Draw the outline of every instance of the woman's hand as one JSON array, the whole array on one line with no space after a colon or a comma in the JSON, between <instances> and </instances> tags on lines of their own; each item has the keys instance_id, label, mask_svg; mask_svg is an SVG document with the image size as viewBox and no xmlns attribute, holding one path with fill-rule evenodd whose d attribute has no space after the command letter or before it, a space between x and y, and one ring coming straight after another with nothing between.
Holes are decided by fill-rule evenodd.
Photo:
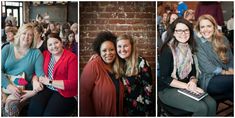
<instances>
[{"instance_id":1,"label":"woman's hand","mask_svg":"<svg viewBox=\"0 0 235 118\"><path fill-rule=\"evenodd\" d=\"M186 89L193 92L196 91L197 87L196 83L195 83L191 81L190 80L187 84L187 88Z\"/></svg>"},{"instance_id":2,"label":"woman's hand","mask_svg":"<svg viewBox=\"0 0 235 118\"><path fill-rule=\"evenodd\" d=\"M37 92L36 91L28 90L24 90L23 92L24 94L19 98L21 99L20 102L22 102L35 95L36 95Z\"/></svg>"},{"instance_id":3,"label":"woman's hand","mask_svg":"<svg viewBox=\"0 0 235 118\"><path fill-rule=\"evenodd\" d=\"M197 86L195 82L191 81L189 83L188 81L187 88L186 89L197 94L202 93L204 93L203 89L202 89L198 87Z\"/></svg>"},{"instance_id":4,"label":"woman's hand","mask_svg":"<svg viewBox=\"0 0 235 118\"><path fill-rule=\"evenodd\" d=\"M38 92L42 90L43 90L43 84L38 81L38 79L36 79L32 81L33 86L33 90L36 92Z\"/></svg>"},{"instance_id":5,"label":"woman's hand","mask_svg":"<svg viewBox=\"0 0 235 118\"><path fill-rule=\"evenodd\" d=\"M204 93L204 90L198 87L196 89L197 94L198 93Z\"/></svg>"},{"instance_id":6,"label":"woman's hand","mask_svg":"<svg viewBox=\"0 0 235 118\"><path fill-rule=\"evenodd\" d=\"M18 99L19 99L21 95L20 96L21 91L19 90L20 89L11 84L10 83L7 87L7 88L10 92L10 93L16 97Z\"/></svg>"},{"instance_id":7,"label":"woman's hand","mask_svg":"<svg viewBox=\"0 0 235 118\"><path fill-rule=\"evenodd\" d=\"M229 67L228 71L230 75L234 75L234 69L230 68Z\"/></svg>"},{"instance_id":8,"label":"woman's hand","mask_svg":"<svg viewBox=\"0 0 235 118\"><path fill-rule=\"evenodd\" d=\"M91 61L97 57L98 57L98 54L94 54L90 57L89 61Z\"/></svg>"},{"instance_id":9,"label":"woman's hand","mask_svg":"<svg viewBox=\"0 0 235 118\"><path fill-rule=\"evenodd\" d=\"M50 85L49 82L49 78L45 76L46 77L41 77L39 78L39 82L40 82L45 85Z\"/></svg>"},{"instance_id":10,"label":"woman's hand","mask_svg":"<svg viewBox=\"0 0 235 118\"><path fill-rule=\"evenodd\" d=\"M221 74L224 75L233 75L234 74L234 70L230 68L227 70L222 70Z\"/></svg>"}]
</instances>

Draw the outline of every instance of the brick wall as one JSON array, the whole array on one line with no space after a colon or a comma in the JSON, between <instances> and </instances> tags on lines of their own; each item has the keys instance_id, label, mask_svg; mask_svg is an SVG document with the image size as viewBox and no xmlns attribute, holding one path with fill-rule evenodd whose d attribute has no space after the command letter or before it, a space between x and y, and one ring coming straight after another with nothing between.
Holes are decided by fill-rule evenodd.
<instances>
[{"instance_id":1,"label":"brick wall","mask_svg":"<svg viewBox=\"0 0 235 118\"><path fill-rule=\"evenodd\" d=\"M81 72L88 60L94 52L92 50L92 46L93 41L97 34L101 31L109 30L115 34L118 35L125 33L132 35L136 40L137 46L140 54L147 59L150 64L153 71L154 78L155 76L155 64L156 48L155 44L156 36L155 38L156 32L155 24L156 18L156 7L155 2L80 2L79 7L80 19L79 23L80 23L79 29L80 33L79 41L80 43L79 47L80 51L80 72Z\"/></svg>"}]
</instances>

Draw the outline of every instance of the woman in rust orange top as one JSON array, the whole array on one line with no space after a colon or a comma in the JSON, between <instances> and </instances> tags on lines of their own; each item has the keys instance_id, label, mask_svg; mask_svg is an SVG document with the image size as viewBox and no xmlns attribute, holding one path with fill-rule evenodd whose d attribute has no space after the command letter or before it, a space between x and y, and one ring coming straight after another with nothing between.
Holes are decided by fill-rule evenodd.
<instances>
[{"instance_id":1,"label":"woman in rust orange top","mask_svg":"<svg viewBox=\"0 0 235 118\"><path fill-rule=\"evenodd\" d=\"M103 32L99 33L95 40L93 44L93 48L96 53L98 54L98 57L88 62L83 71L81 75L80 82L80 116L118 116L122 115L123 107L123 93L124 91L123 86L119 78L120 76L120 67L118 67L118 57L117 59L115 44L116 40L116 36L114 35L110 32Z\"/></svg>"}]
</instances>

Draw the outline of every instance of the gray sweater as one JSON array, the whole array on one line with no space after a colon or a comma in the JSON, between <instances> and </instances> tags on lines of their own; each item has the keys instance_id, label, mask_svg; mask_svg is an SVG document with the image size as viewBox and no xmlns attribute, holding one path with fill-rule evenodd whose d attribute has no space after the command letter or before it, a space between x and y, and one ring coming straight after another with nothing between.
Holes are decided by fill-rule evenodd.
<instances>
[{"instance_id":1,"label":"gray sweater","mask_svg":"<svg viewBox=\"0 0 235 118\"><path fill-rule=\"evenodd\" d=\"M195 36L195 38L197 46L197 53L196 53L198 60L199 64L199 68L201 71L199 78L200 85L206 92L208 84L210 80L213 76L221 74L221 73L223 69L227 70L229 68L233 68L233 55L230 48L229 49L226 55L229 57L229 63L225 64L221 61L216 53L213 49L212 47L212 43L203 38L204 37ZM225 45L229 47L229 42L226 37L222 38L224 39Z\"/></svg>"}]
</instances>

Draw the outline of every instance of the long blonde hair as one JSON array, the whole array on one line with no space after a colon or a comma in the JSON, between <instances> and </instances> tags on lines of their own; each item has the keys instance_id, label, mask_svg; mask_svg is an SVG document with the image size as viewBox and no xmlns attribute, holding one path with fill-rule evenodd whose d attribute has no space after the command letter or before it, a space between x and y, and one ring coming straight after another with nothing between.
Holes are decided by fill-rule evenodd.
<instances>
[{"instance_id":1,"label":"long blonde hair","mask_svg":"<svg viewBox=\"0 0 235 118\"><path fill-rule=\"evenodd\" d=\"M138 74L138 55L135 42L133 38L129 35L126 34L122 35L117 38L117 42L121 40L129 40L131 44L131 51L132 51L130 56L123 65L125 69L124 75L127 76L134 76Z\"/></svg>"},{"instance_id":2,"label":"long blonde hair","mask_svg":"<svg viewBox=\"0 0 235 118\"><path fill-rule=\"evenodd\" d=\"M228 60L229 60L227 56L226 55L227 50L228 52L228 47L226 46L223 38L223 34L219 31L217 25L218 27L218 25L215 20L211 15L205 14L207 15L203 15L199 17L197 22L195 26L195 30L198 32L200 32L200 24L201 20L208 20L213 24L214 28L214 32L212 36L212 45L213 49L217 54L219 58L222 62L226 64L227 62L228 64Z\"/></svg>"},{"instance_id":3,"label":"long blonde hair","mask_svg":"<svg viewBox=\"0 0 235 118\"><path fill-rule=\"evenodd\" d=\"M19 29L14 38L15 38L14 42L14 46L17 48L19 48L20 44L20 36L25 32L28 30L32 30L34 33L34 25L30 23L26 23L28 24L23 24ZM32 43L29 48L36 48L36 42L34 38L34 37L33 35Z\"/></svg>"},{"instance_id":4,"label":"long blonde hair","mask_svg":"<svg viewBox=\"0 0 235 118\"><path fill-rule=\"evenodd\" d=\"M123 74L124 73L122 65L120 62L120 60L118 56L116 56L116 60L115 58L113 65L113 70L115 74L116 78L120 78Z\"/></svg>"}]
</instances>

